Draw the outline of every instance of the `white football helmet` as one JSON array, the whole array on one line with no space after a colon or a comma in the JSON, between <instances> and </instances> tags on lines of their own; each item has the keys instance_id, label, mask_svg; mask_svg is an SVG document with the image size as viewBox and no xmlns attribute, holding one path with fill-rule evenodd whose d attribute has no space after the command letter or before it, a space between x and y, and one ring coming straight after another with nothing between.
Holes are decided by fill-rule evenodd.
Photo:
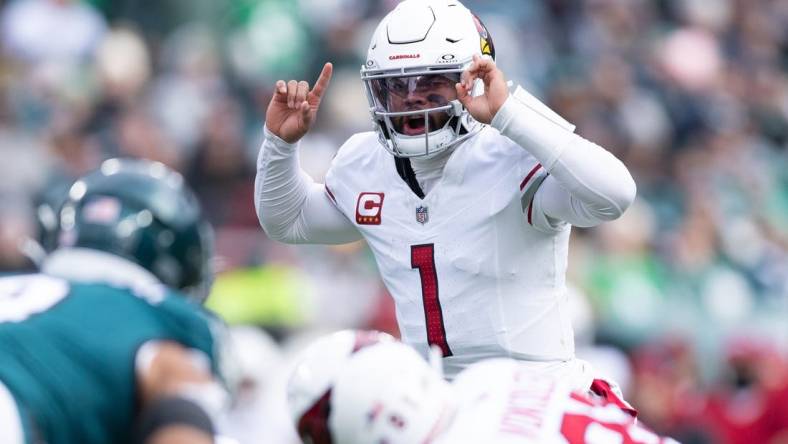
<instances>
[{"instance_id":1,"label":"white football helmet","mask_svg":"<svg viewBox=\"0 0 788 444\"><path fill-rule=\"evenodd\" d=\"M328 422L332 412L332 389L339 374L347 364L352 355L365 347L383 342L396 342L395 338L385 333L374 331L350 330L342 330L320 338L313 342L301 353L289 378L287 386L287 401L291 416L300 437L305 443L316 444L330 444L338 442L333 438Z\"/></svg>"},{"instance_id":2,"label":"white football helmet","mask_svg":"<svg viewBox=\"0 0 788 444\"><path fill-rule=\"evenodd\" d=\"M329 424L336 441L345 444L404 444L428 442L447 427L453 418L455 411L454 396L451 387L436 370L429 366L416 351L402 343L380 343L361 350L350 359L337 380L332 391L332 411Z\"/></svg>"},{"instance_id":3,"label":"white football helmet","mask_svg":"<svg viewBox=\"0 0 788 444\"><path fill-rule=\"evenodd\" d=\"M373 120L376 124L381 144L396 157L432 156L453 146L479 131L482 125L472 118L456 98L455 84L460 80L460 74L471 64L473 55L485 56L494 59L495 53L492 39L483 23L457 0L404 0L386 16L377 27L370 44L366 61L361 70ZM483 84L478 79L471 94L480 95L483 91Z\"/></svg>"}]
</instances>

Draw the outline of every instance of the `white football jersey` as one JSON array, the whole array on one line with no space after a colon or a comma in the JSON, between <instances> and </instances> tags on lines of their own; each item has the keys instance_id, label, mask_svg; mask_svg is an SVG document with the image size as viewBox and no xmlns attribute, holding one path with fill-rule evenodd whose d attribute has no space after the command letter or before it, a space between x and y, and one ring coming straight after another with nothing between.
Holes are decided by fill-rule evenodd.
<instances>
[{"instance_id":1,"label":"white football jersey","mask_svg":"<svg viewBox=\"0 0 788 444\"><path fill-rule=\"evenodd\" d=\"M645 428L615 400L606 399L587 394L586 390L576 390L570 378L561 377L548 373L538 373L519 362L498 359L476 364L460 374L452 385L459 399L459 404L452 423L434 442L440 444L488 443L493 444L667 444L676 442L668 438L662 438Z\"/></svg>"},{"instance_id":2,"label":"white football jersey","mask_svg":"<svg viewBox=\"0 0 788 444\"><path fill-rule=\"evenodd\" d=\"M349 139L338 152L326 177L326 192L339 209L362 233L374 254L382 279L395 301L397 317L403 341L426 355L430 343L443 350L446 374L449 378L475 361L493 357L505 357L533 361L570 360L574 355L573 334L568 313L565 280L570 225L565 223L551 224L540 209L536 190L548 174L529 153L493 128L485 127L480 133L459 145L446 164L442 177L423 199L419 198L396 172L394 157L381 147L376 134L372 132L358 134Z\"/></svg>"}]
</instances>

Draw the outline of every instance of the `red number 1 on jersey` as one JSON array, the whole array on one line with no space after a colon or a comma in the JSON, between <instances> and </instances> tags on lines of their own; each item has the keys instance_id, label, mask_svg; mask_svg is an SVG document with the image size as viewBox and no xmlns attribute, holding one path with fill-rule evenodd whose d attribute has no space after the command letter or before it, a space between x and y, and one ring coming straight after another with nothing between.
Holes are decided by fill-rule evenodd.
<instances>
[{"instance_id":1,"label":"red number 1 on jersey","mask_svg":"<svg viewBox=\"0 0 788 444\"><path fill-rule=\"evenodd\" d=\"M434 244L411 245L411 263L413 269L418 269L421 282L422 294L427 332L428 345L437 345L442 351L443 356L451 356L452 353L447 342L439 297L438 282L434 258Z\"/></svg>"}]
</instances>

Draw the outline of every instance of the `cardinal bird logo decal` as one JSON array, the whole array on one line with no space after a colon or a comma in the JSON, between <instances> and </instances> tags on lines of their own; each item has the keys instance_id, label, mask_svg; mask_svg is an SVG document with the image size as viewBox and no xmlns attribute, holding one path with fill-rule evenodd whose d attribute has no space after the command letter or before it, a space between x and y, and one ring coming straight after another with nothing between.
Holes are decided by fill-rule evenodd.
<instances>
[{"instance_id":1,"label":"cardinal bird logo decal","mask_svg":"<svg viewBox=\"0 0 788 444\"><path fill-rule=\"evenodd\" d=\"M473 15L474 22L480 37L480 47L482 55L486 55L490 56L494 60L495 58L495 50L492 38L486 27L480 19L475 15Z\"/></svg>"}]
</instances>

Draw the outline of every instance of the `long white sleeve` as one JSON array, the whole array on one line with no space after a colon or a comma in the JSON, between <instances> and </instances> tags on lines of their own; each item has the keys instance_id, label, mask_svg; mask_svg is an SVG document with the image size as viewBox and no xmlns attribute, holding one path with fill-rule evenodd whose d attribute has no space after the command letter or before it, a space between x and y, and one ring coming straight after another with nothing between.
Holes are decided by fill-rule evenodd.
<instances>
[{"instance_id":1,"label":"long white sleeve","mask_svg":"<svg viewBox=\"0 0 788 444\"><path fill-rule=\"evenodd\" d=\"M492 126L532 154L549 174L534 196L534 206L547 217L550 225L554 226L563 221L579 226L591 226L620 217L634 199L636 192L635 183L625 165L607 150L573 133L574 127L519 87L507 100L493 119Z\"/></svg>"},{"instance_id":2,"label":"long white sleeve","mask_svg":"<svg viewBox=\"0 0 788 444\"><path fill-rule=\"evenodd\" d=\"M290 144L277 137L265 127L265 138L258 155L257 170L255 181L255 208L261 225L268 236L275 240L287 243L307 243L338 244L350 242L360 239L361 235L350 221L335 207L326 194L324 185L317 183L299 168L297 144Z\"/></svg>"}]
</instances>

